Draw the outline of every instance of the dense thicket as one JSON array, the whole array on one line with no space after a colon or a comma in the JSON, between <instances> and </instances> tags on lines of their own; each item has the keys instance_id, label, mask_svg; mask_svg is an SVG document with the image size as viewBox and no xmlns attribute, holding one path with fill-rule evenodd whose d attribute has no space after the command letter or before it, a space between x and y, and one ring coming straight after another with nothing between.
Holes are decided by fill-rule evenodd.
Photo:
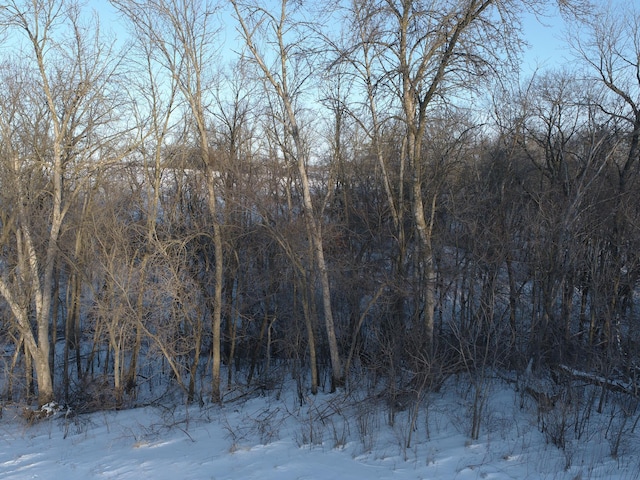
<instances>
[{"instance_id":1,"label":"dense thicket","mask_svg":"<svg viewBox=\"0 0 640 480\"><path fill-rule=\"evenodd\" d=\"M580 26L580 36L572 39L575 62L570 67L524 74L517 68L520 18L545 7L542 1L445 0L434 2L381 0L340 2L322 11L303 2L214 4L195 0L112 1L128 39L110 42L87 11L71 0L11 1L0 9L3 36L0 71L0 338L4 348L2 397L9 401L37 396L40 405L55 398L87 405L124 407L138 397L179 389L188 401L222 398L238 386L267 388L288 374L297 380L300 393L360 384L365 377L390 393L436 388L448 374L465 371L569 368L591 378L625 381L630 393L636 388L640 347L638 300L640 268L640 105L638 11L587 11L575 2L558 2L568 21ZM230 21L237 27L237 41L221 48Z\"/></svg>"}]
</instances>

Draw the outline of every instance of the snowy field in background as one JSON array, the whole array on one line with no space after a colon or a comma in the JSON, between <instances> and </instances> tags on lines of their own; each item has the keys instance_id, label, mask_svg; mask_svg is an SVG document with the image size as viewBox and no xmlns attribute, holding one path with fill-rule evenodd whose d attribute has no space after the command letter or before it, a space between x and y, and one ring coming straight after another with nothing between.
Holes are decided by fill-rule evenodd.
<instances>
[{"instance_id":1,"label":"snowy field in background","mask_svg":"<svg viewBox=\"0 0 640 480\"><path fill-rule=\"evenodd\" d=\"M223 406L162 408L150 407L114 412L104 412L65 418L62 414L27 426L17 407L5 407L0 424L0 479L155 479L254 479L259 480L319 479L338 480L361 479L636 479L640 478L640 444L634 416L622 424L619 417L593 412L582 427L586 429L578 442L574 438L574 423L568 418L567 444L564 451L547 442L547 437L539 431L535 403L528 399L520 409L521 396L510 386L497 379L489 386L479 441L469 441L473 388L463 387L464 381L450 382L441 391L425 398L415 418L411 408L397 413L393 427L388 424L389 407L381 400L362 400L345 394L320 394L300 406L293 385L278 400L276 393L227 403ZM622 432L618 458L611 457L611 448L617 432Z\"/></svg>"}]
</instances>

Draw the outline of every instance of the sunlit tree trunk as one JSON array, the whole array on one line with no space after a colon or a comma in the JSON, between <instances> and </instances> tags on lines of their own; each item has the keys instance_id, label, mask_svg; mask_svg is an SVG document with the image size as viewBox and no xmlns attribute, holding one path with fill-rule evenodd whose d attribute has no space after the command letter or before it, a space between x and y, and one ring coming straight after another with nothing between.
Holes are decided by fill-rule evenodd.
<instances>
[{"instance_id":1,"label":"sunlit tree trunk","mask_svg":"<svg viewBox=\"0 0 640 480\"><path fill-rule=\"evenodd\" d=\"M258 67L264 76L267 83L281 101L285 116L283 120L287 133L293 141L294 150L292 154L296 166L302 192L302 203L304 218L310 238L321 287L324 320L332 369L332 391L344 384L344 374L336 334L331 301L331 290L323 243L322 226L312 202L311 188L307 169L309 162L309 157L295 110L293 96L289 86L290 48L285 37L288 22L287 1L283 0L280 5L280 11L274 14L263 11L266 20L273 29L275 36L276 53L278 60L278 70L271 70L265 62L254 41L254 30L249 26L238 2L232 1L245 43ZM295 85L296 90L302 85Z\"/></svg>"}]
</instances>

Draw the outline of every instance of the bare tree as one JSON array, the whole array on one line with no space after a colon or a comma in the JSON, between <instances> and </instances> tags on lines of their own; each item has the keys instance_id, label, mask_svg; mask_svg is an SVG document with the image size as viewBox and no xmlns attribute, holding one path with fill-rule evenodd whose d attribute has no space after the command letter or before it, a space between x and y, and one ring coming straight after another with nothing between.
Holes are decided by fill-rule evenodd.
<instances>
[{"instance_id":1,"label":"bare tree","mask_svg":"<svg viewBox=\"0 0 640 480\"><path fill-rule=\"evenodd\" d=\"M594 80L603 84L613 96L613 101L599 105L603 111L627 125L629 134L627 155L618 166L620 191L624 191L633 167L638 161L640 146L640 35L640 13L634 6L628 5L617 10L611 5L593 12L591 16L579 18L586 29L587 36L570 38L578 56L589 68Z\"/></svg>"},{"instance_id":2,"label":"bare tree","mask_svg":"<svg viewBox=\"0 0 640 480\"><path fill-rule=\"evenodd\" d=\"M409 204L419 259L415 271L422 286L419 294L424 343L430 352L433 343L436 278L433 244L434 226L442 177L434 177L432 170L433 158L429 158L425 142L427 130L437 109L444 110L452 95L460 96L462 91L473 91L476 80L497 73L501 60L497 52L509 52L509 38L517 45L514 33L518 24L519 2L471 1L437 2L433 3L418 1L400 2L388 1L356 1L349 5L349 18L354 34L352 43L339 48L339 62L349 61L361 83L364 109L369 118L360 116L363 127L369 132L382 172L383 181L396 228L400 255L404 249L404 185L407 181ZM394 115L402 121L403 135L400 150L400 174L392 177L389 172L389 160L384 157L381 142L381 129ZM380 110L389 112L386 118L379 115Z\"/></svg>"},{"instance_id":3,"label":"bare tree","mask_svg":"<svg viewBox=\"0 0 640 480\"><path fill-rule=\"evenodd\" d=\"M216 4L210 1L202 2L194 0L161 0L146 2L131 0L113 0L112 4L127 17L132 24L148 41L157 60L176 81L194 124L194 132L199 150L200 162L205 174L208 193L208 206L212 221L214 252L214 286L212 322L212 401L221 402L220 380L221 358L221 330L223 275L224 268L222 227L218 214L218 192L216 171L219 165L214 164L210 149L209 126L207 118L207 94L213 86L209 68L215 57L215 39L218 27L215 22Z\"/></svg>"},{"instance_id":4,"label":"bare tree","mask_svg":"<svg viewBox=\"0 0 640 480\"><path fill-rule=\"evenodd\" d=\"M180 131L176 126L182 118L176 117L180 107L178 100L178 78L164 73L158 66L159 62L154 44L150 42L144 24L133 26L132 46L127 59L133 73L130 77L131 90L136 92L136 137L132 140L139 146L130 158L144 179L142 197L146 199L140 208L145 212L146 224L145 235L146 239L145 246L139 250L140 259L138 264L140 280L136 305L135 330L135 341L132 346L131 359L126 374L125 389L130 392L136 384L138 361L145 327L143 302L146 287L152 288L146 278L153 258L166 257L173 251L166 246L173 241L158 233L158 222L162 209L171 209L174 205L162 205L162 200L166 194L168 169L177 167L172 162L172 153L167 153L170 149L170 135ZM189 392L189 400L193 399L195 385L191 384ZM197 344L193 346L198 352L201 345Z\"/></svg>"},{"instance_id":5,"label":"bare tree","mask_svg":"<svg viewBox=\"0 0 640 480\"><path fill-rule=\"evenodd\" d=\"M600 289L593 288L592 294L604 294L598 303L603 325L599 326L592 320L592 331L600 330L600 338L597 342L609 347L609 353L621 353L620 332L629 331L621 326L622 320L629 317L624 310L631 304L627 299L640 277L640 258L632 245L639 212L637 208L638 168L640 156L640 13L636 5L615 2L593 8L589 13L578 18L578 26L582 35L571 36L570 40L578 58L586 67L587 76L603 89L603 94L594 99L594 103L608 120L603 130L616 137L616 145L609 155L609 163L615 179L615 189L610 194L609 227L600 240L591 244L594 273L601 279ZM603 274L606 266L608 274L604 279Z\"/></svg>"},{"instance_id":6,"label":"bare tree","mask_svg":"<svg viewBox=\"0 0 640 480\"><path fill-rule=\"evenodd\" d=\"M10 307L28 354L32 357L37 379L39 404L51 401L54 395L50 358L51 351L50 330L56 259L59 254L59 242L66 215L91 170L87 163L110 136L100 128L112 120L117 107L113 100L113 82L117 65L107 43L103 44L97 26L81 22L80 6L75 1L57 0L30 2L16 1L6 2L0 12L0 25L24 41L22 51L25 60L16 70L22 74L13 77L10 97L4 97L18 103L3 105L3 132L5 143L10 145L7 159L16 182L15 227L13 232L17 255L16 269L0 278L0 293ZM27 171L44 181L39 190L32 190L36 185L25 183ZM33 219L41 216L46 217L47 229L37 232ZM39 203L47 207L38 212L30 209ZM29 137L18 138L18 131L28 132ZM17 114L22 115L23 125L16 124ZM30 204L27 198L39 201Z\"/></svg>"},{"instance_id":7,"label":"bare tree","mask_svg":"<svg viewBox=\"0 0 640 480\"><path fill-rule=\"evenodd\" d=\"M284 116L281 120L285 128L285 134L293 141L293 150L286 153L290 156L297 167L297 171L302 190L302 204L306 225L317 267L322 291L323 312L330 353L332 370L332 391L343 385L344 377L334 322L329 277L323 242L322 228L317 210L312 201L312 192L308 171L310 160L309 148L305 141L302 126L299 121L299 114L296 110L296 99L299 95L312 71L313 63L310 56L301 53L303 38L294 38L296 29L302 25L297 25L291 17L290 6L286 0L281 1L279 11L273 12L255 5L248 5L232 0L240 27L240 31L251 56L264 76L266 85L273 91L282 104ZM275 56L277 60L273 68L268 65L264 55L259 49L256 38L259 34L258 30L265 32L273 31L273 39L274 51L268 53ZM301 66L305 71L298 71Z\"/></svg>"}]
</instances>

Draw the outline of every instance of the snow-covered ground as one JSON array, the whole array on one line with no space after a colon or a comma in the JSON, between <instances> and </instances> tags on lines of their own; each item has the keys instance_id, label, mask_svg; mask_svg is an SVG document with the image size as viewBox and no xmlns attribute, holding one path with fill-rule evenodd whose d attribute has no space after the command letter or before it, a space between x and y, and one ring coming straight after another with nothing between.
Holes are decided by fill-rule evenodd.
<instances>
[{"instance_id":1,"label":"snow-covered ground","mask_svg":"<svg viewBox=\"0 0 640 480\"><path fill-rule=\"evenodd\" d=\"M301 406L293 388L235 401L216 406L147 407L115 412L102 412L65 418L62 414L27 425L18 407L5 407L0 424L0 479L51 479L80 480L97 478L130 479L257 479L261 480L314 479L344 480L353 479L640 479L640 444L633 417L622 424L620 418L594 412L588 418L565 416L567 444L564 451L551 444L538 428L538 417L532 399L525 399L524 408L520 408L521 397L510 384L494 379L488 386L479 440L470 441L471 411L474 390L459 379L448 383L441 392L428 395L417 410L410 407L397 413L393 425L389 425L389 408L383 400L366 400L342 393L316 395ZM616 432L622 432L618 458L610 456ZM581 439L575 441L575 422L583 421Z\"/></svg>"}]
</instances>

